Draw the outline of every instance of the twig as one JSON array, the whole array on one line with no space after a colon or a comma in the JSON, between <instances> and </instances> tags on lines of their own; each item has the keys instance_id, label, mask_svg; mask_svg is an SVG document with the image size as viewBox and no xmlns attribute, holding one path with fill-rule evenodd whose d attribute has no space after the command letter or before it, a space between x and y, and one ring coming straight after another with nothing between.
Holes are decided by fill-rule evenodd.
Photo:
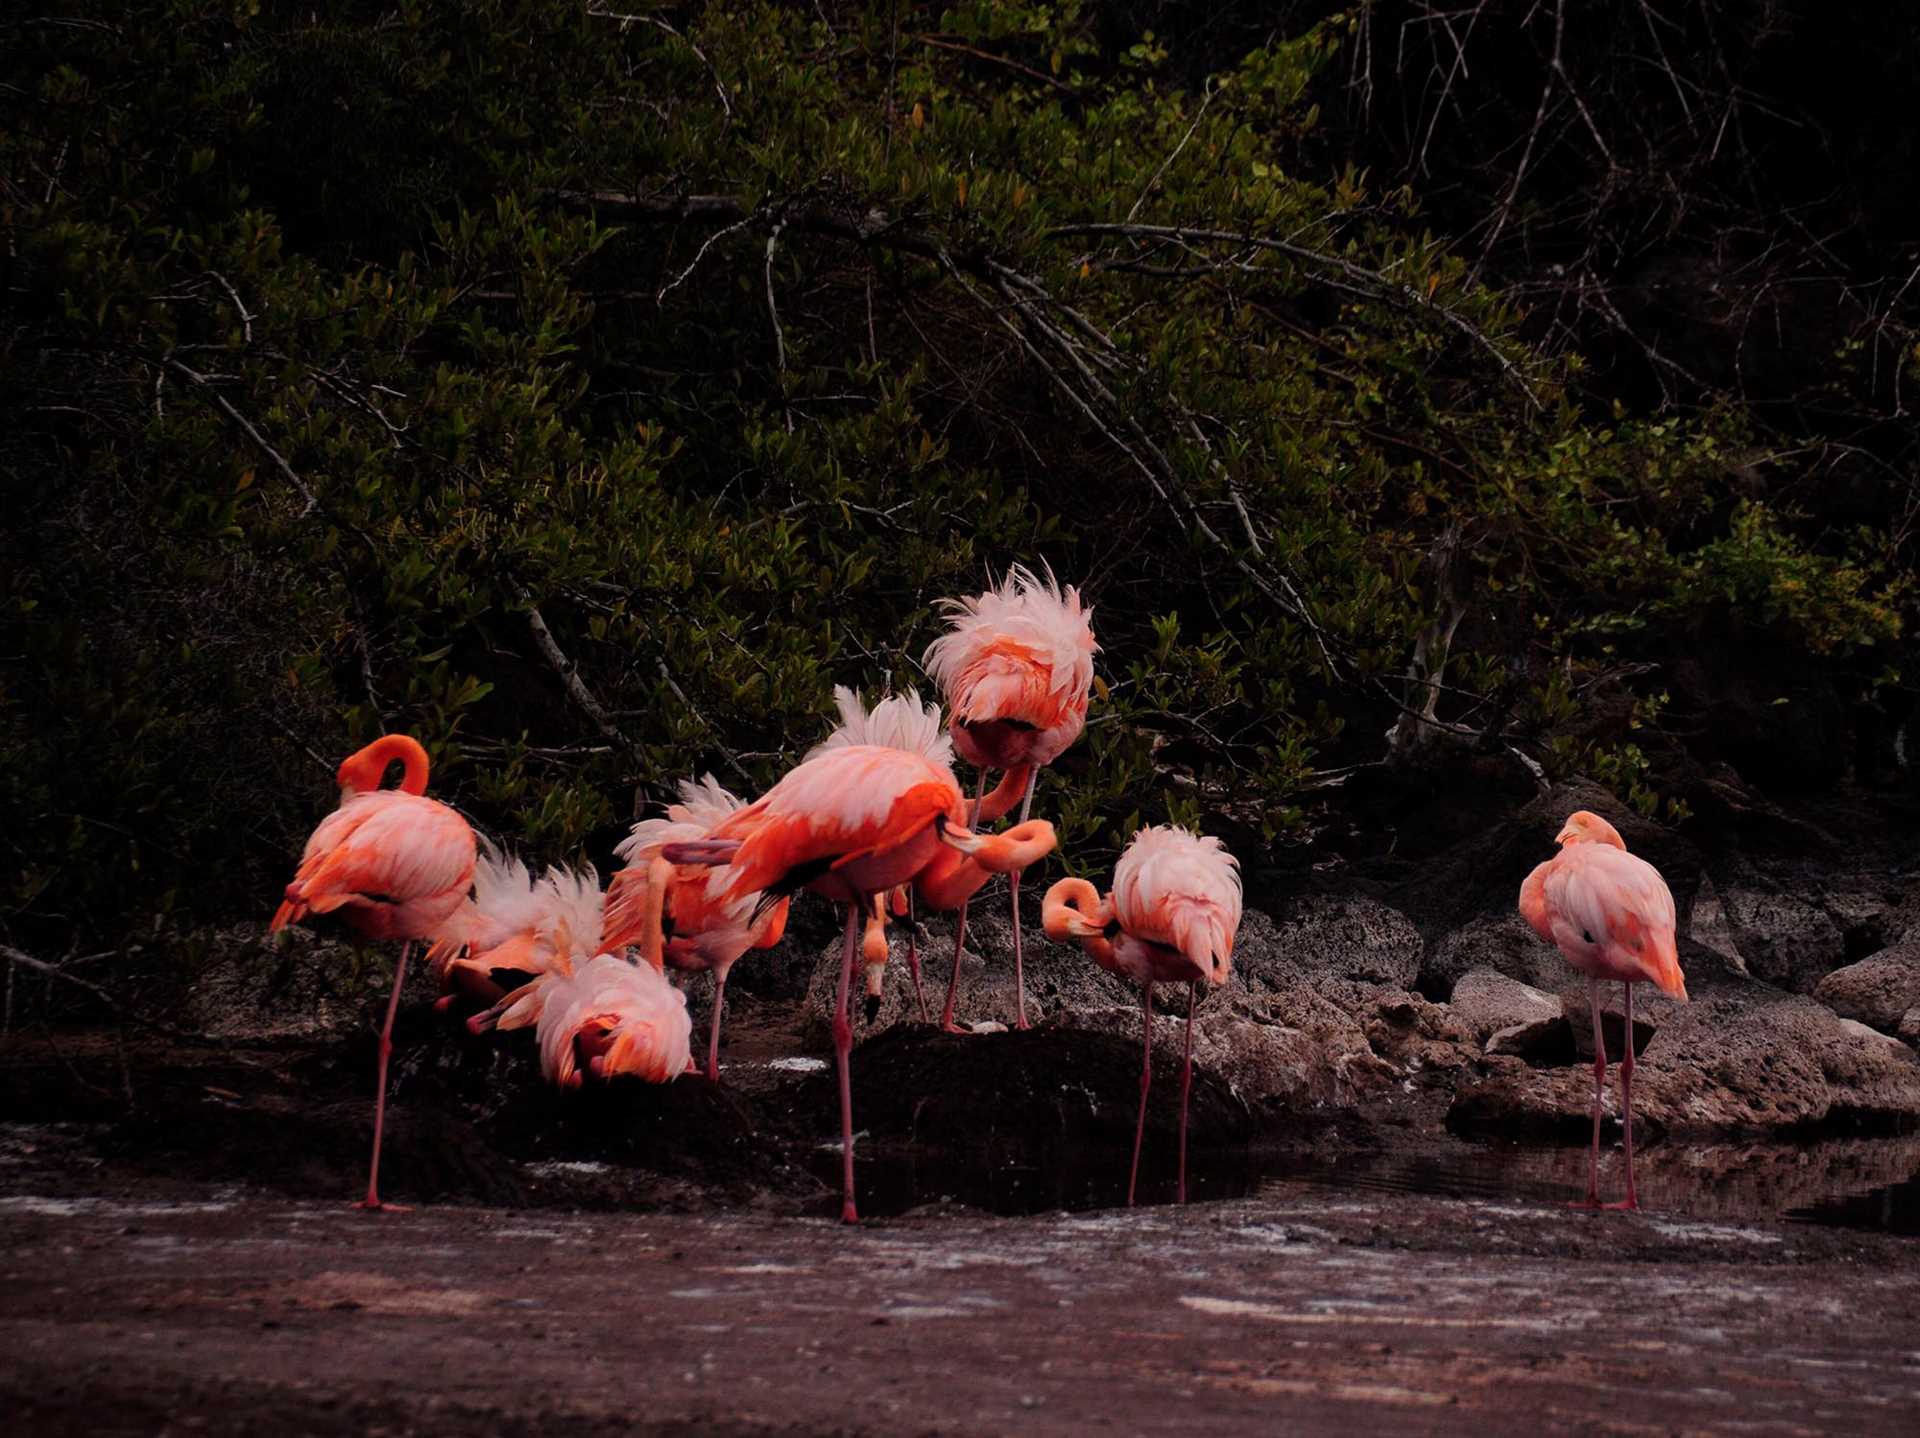
<instances>
[{"instance_id":1,"label":"twig","mask_svg":"<svg viewBox=\"0 0 1920 1438\"><path fill-rule=\"evenodd\" d=\"M608 741L625 752L634 752L634 747L615 724L605 708L580 676L577 665L559 647L538 606L530 605L527 612L528 624L536 645L545 660L561 679L570 698L591 720Z\"/></svg>"},{"instance_id":2,"label":"twig","mask_svg":"<svg viewBox=\"0 0 1920 1438\"><path fill-rule=\"evenodd\" d=\"M1195 116L1180 140L1164 159L1142 189L1126 216L1126 222L1132 222L1153 190L1172 163L1186 147L1194 135L1212 100L1218 91L1209 80L1207 89Z\"/></svg>"},{"instance_id":3,"label":"twig","mask_svg":"<svg viewBox=\"0 0 1920 1438\"><path fill-rule=\"evenodd\" d=\"M685 44L706 68L721 101L725 113L731 121L734 114L728 91L710 59L697 43L665 21L652 15L617 13L608 10L597 0L586 9L589 16L617 21L623 31L634 23L650 25Z\"/></svg>"},{"instance_id":4,"label":"twig","mask_svg":"<svg viewBox=\"0 0 1920 1438\"><path fill-rule=\"evenodd\" d=\"M695 706L678 684L667 665L663 656L656 656L657 672L679 704L717 737L718 731ZM752 776L744 767L737 756L715 736L714 744L733 770L742 778L752 782Z\"/></svg>"},{"instance_id":5,"label":"twig","mask_svg":"<svg viewBox=\"0 0 1920 1438\"><path fill-rule=\"evenodd\" d=\"M177 360L167 356L159 363L206 391L210 402L242 430L260 451L268 457L283 476L307 502L301 518L321 508L318 498L289 462L212 384L211 378L191 369Z\"/></svg>"}]
</instances>

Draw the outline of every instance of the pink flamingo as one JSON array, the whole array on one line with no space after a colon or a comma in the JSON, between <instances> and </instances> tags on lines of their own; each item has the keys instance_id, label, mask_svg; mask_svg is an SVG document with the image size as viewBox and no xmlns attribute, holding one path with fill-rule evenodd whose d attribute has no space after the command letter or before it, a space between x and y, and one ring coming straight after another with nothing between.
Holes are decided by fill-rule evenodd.
<instances>
[{"instance_id":1,"label":"pink flamingo","mask_svg":"<svg viewBox=\"0 0 1920 1438\"><path fill-rule=\"evenodd\" d=\"M1028 820L1038 768L1051 763L1079 737L1085 726L1093 677L1092 655L1098 651L1090 623L1092 608L1083 607L1075 587L1061 588L1049 569L1044 580L1016 564L1000 585L972 598L943 600L950 630L931 644L922 659L953 713L951 733L957 753L981 770L975 795L984 793L986 771L1030 766L1018 821ZM1018 1028L1026 1028L1018 870L1010 876ZM956 954L941 1027L953 1031L966 912L963 904L956 925Z\"/></svg>"},{"instance_id":2,"label":"pink flamingo","mask_svg":"<svg viewBox=\"0 0 1920 1438\"><path fill-rule=\"evenodd\" d=\"M805 755L809 760L835 748L859 745L879 745L917 754L950 769L955 752L938 705L921 701L916 690L910 688L901 696L884 695L869 711L857 690L835 685L834 695L841 722L828 738ZM914 922L912 885L902 885L893 890L885 901L878 901L867 925L863 948L871 981L889 953L884 929L888 911L908 921L908 965L922 1022L929 1022L917 945L917 927ZM1030 765L1011 768L992 794L976 798L969 807L967 821L969 828L999 820L1026 792L1032 772ZM878 1008L878 991L869 991L869 1021Z\"/></svg>"},{"instance_id":3,"label":"pink flamingo","mask_svg":"<svg viewBox=\"0 0 1920 1438\"><path fill-rule=\"evenodd\" d=\"M548 1080L562 1087L581 1087L583 1058L588 1072L604 1079L627 1073L651 1083L667 1083L693 1067L690 1052L691 1026L684 995L650 964L636 964L603 952L543 981L546 992L537 1028L543 1071Z\"/></svg>"},{"instance_id":4,"label":"pink flamingo","mask_svg":"<svg viewBox=\"0 0 1920 1438\"><path fill-rule=\"evenodd\" d=\"M1045 855L1055 844L1052 826L1036 820L995 836L980 836L963 827L964 803L951 769L919 754L877 745L836 746L794 768L760 800L733 813L705 839L669 844L662 853L669 863L729 864L729 898L761 893L763 905L807 887L846 906L845 940L833 1022L843 1145L843 1221L856 1222L849 1058L851 1044L848 1001L855 950L862 922L880 895L911 881L924 898L942 907L956 906L995 872L1012 872ZM877 966L870 965L870 985L877 980Z\"/></svg>"},{"instance_id":5,"label":"pink flamingo","mask_svg":"<svg viewBox=\"0 0 1920 1438\"><path fill-rule=\"evenodd\" d=\"M1627 1194L1623 1202L1607 1207L1633 1211L1639 1208L1633 1170L1631 1083L1633 1068L1633 984L1648 980L1674 998L1687 999L1675 938L1676 912L1672 894L1657 869L1628 851L1618 831L1602 817L1585 810L1571 814L1554 841L1562 846L1560 855L1536 867L1521 885L1518 911L1541 938L1556 945L1575 968L1587 976L1594 1033L1594 1089L1588 1190L1578 1207L1598 1209L1599 1140L1607 1062L1601 1023L1601 982L1621 980L1625 996L1625 1039L1620 1075Z\"/></svg>"},{"instance_id":6,"label":"pink flamingo","mask_svg":"<svg viewBox=\"0 0 1920 1438\"><path fill-rule=\"evenodd\" d=\"M1116 865L1114 889L1103 903L1093 885L1082 879L1060 879L1043 899L1043 924L1048 937L1059 943L1077 939L1102 968L1143 985L1143 1055L1139 1107L1127 1201L1133 1206L1151 1075L1152 993L1156 982L1187 982L1188 998L1179 1137L1178 1199L1184 1204L1187 1131L1194 1001L1201 982L1216 987L1226 983L1243 904L1237 861L1218 838L1198 836L1180 827L1152 826L1138 831Z\"/></svg>"},{"instance_id":7,"label":"pink flamingo","mask_svg":"<svg viewBox=\"0 0 1920 1438\"><path fill-rule=\"evenodd\" d=\"M315 914L336 916L360 936L377 941L403 941L380 1039L373 1146L367 1194L360 1206L371 1210L398 1209L379 1200L377 1186L392 1031L413 941L433 938L458 910L472 882L476 863L476 840L467 822L448 806L424 797L429 767L427 752L410 736L382 736L344 761L337 772L340 806L318 825L306 844L299 867L269 928L272 933ZM402 780L396 790L381 789L390 762L403 764Z\"/></svg>"},{"instance_id":8,"label":"pink flamingo","mask_svg":"<svg viewBox=\"0 0 1920 1438\"><path fill-rule=\"evenodd\" d=\"M429 969L443 985L498 1008L500 999L542 974L565 968L584 943L590 945L599 928L603 898L592 866L576 871L554 865L536 879L522 861L482 840L471 893L441 929L425 956ZM519 983L504 987L493 976L503 973L525 975ZM477 1033L493 1026L484 1013L469 1021ZM451 992L438 1003L443 1010L454 1000Z\"/></svg>"},{"instance_id":9,"label":"pink flamingo","mask_svg":"<svg viewBox=\"0 0 1920 1438\"><path fill-rule=\"evenodd\" d=\"M724 870L669 864L660 854L668 843L700 839L744 805L710 775L680 783L681 802L669 807L665 817L638 822L616 851L629 866L612 876L599 948L610 953L637 944L656 970L667 964L684 970L713 972L714 988L706 1069L708 1079L718 1081L718 1042L727 980L732 966L749 950L771 948L783 936L789 906L784 899L767 908L758 907L755 894L727 897L730 878Z\"/></svg>"}]
</instances>

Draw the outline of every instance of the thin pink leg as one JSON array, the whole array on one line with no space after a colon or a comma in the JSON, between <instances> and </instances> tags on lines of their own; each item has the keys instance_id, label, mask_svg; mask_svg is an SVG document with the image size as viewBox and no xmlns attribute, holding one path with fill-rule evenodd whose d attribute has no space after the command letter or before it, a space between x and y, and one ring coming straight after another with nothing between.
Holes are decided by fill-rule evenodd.
<instances>
[{"instance_id":1,"label":"thin pink leg","mask_svg":"<svg viewBox=\"0 0 1920 1438\"><path fill-rule=\"evenodd\" d=\"M1626 1175L1626 1196L1623 1202L1609 1206L1633 1212L1639 1208L1634 1173L1631 1091L1632 1075L1635 1064L1633 1034L1633 985L1630 980L1622 983L1625 991L1625 1013L1626 1035L1624 1051L1620 1066L1620 1078Z\"/></svg>"},{"instance_id":2,"label":"thin pink leg","mask_svg":"<svg viewBox=\"0 0 1920 1438\"><path fill-rule=\"evenodd\" d=\"M1181 1205L1186 1202L1186 1163L1188 1112L1192 1070L1191 1056L1195 1002L1197 993L1197 983L1190 981L1186 1023L1179 1137L1178 1182L1177 1197Z\"/></svg>"},{"instance_id":3,"label":"thin pink leg","mask_svg":"<svg viewBox=\"0 0 1920 1438\"><path fill-rule=\"evenodd\" d=\"M908 965L915 993L920 1021L924 1024L931 1022L922 984L922 969L917 949L917 917L912 892L909 886L907 899L908 907L906 918L909 932Z\"/></svg>"},{"instance_id":4,"label":"thin pink leg","mask_svg":"<svg viewBox=\"0 0 1920 1438\"><path fill-rule=\"evenodd\" d=\"M707 1077L717 1083L719 1076L718 1055L718 1042L724 1005L724 993L730 965L723 965L713 969L714 989L710 1027L709 1051L706 1069Z\"/></svg>"},{"instance_id":5,"label":"thin pink leg","mask_svg":"<svg viewBox=\"0 0 1920 1438\"><path fill-rule=\"evenodd\" d=\"M1586 1198L1569 1206L1591 1209L1598 1207L1598 1167L1606 1062L1606 1053L1601 1020L1600 982L1589 979L1589 988L1594 1044L1594 1095L1592 1105L1592 1132L1590 1146L1589 1180Z\"/></svg>"},{"instance_id":6,"label":"thin pink leg","mask_svg":"<svg viewBox=\"0 0 1920 1438\"><path fill-rule=\"evenodd\" d=\"M1151 1080L1152 982L1148 981L1143 987L1143 1062L1140 1081L1139 1106L1128 1193L1128 1207L1134 1206L1139 1162L1143 1140L1145 1113Z\"/></svg>"},{"instance_id":7,"label":"thin pink leg","mask_svg":"<svg viewBox=\"0 0 1920 1438\"><path fill-rule=\"evenodd\" d=\"M384 1106L390 1055L392 1050L391 1034L402 992L411 945L410 941L403 945L397 964L394 984L379 1042L374 1135L367 1196L358 1206L373 1211L406 1211L404 1206L383 1203L378 1195L377 1182L384 1126Z\"/></svg>"},{"instance_id":8,"label":"thin pink leg","mask_svg":"<svg viewBox=\"0 0 1920 1438\"><path fill-rule=\"evenodd\" d=\"M962 1032L955 1024L954 1018L964 944L968 906L964 901L957 912L956 925L955 952L952 973L940 1028L947 1032ZM973 811L976 815L984 796L986 783L986 771L982 768L977 780Z\"/></svg>"},{"instance_id":9,"label":"thin pink leg","mask_svg":"<svg viewBox=\"0 0 1920 1438\"><path fill-rule=\"evenodd\" d=\"M1009 875L1012 916L1012 939L1015 959L1017 1004L1016 1027L1022 1030L1029 1028L1024 999L1024 988L1021 917L1019 903L1019 895L1022 871L1015 869ZM1028 819L1038 772L1036 767L1030 775L1023 798L1018 823L1024 824Z\"/></svg>"},{"instance_id":10,"label":"thin pink leg","mask_svg":"<svg viewBox=\"0 0 1920 1438\"><path fill-rule=\"evenodd\" d=\"M833 1021L833 1033L839 1082L840 1107L843 1141L843 1221L850 1224L858 1221L855 1199L849 1057L851 1046L851 1027L848 1015L849 990L864 903L857 901L849 905L841 972Z\"/></svg>"}]
</instances>

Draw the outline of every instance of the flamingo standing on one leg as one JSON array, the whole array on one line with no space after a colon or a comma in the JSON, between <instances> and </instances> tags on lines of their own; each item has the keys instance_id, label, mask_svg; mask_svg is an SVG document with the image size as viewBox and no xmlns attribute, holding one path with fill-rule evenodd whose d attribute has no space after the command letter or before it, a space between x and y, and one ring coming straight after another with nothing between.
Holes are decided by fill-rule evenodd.
<instances>
[{"instance_id":1,"label":"flamingo standing on one leg","mask_svg":"<svg viewBox=\"0 0 1920 1438\"><path fill-rule=\"evenodd\" d=\"M853 1135L849 1067L851 1036L848 1002L855 949L862 924L880 895L909 882L939 906L956 905L994 872L1013 872L1051 851L1055 841L1052 826L1036 820L995 836L980 836L963 827L964 801L950 769L922 755L886 746L838 745L794 768L760 800L734 813L704 839L666 845L662 856L669 862L729 865L729 898L759 893L766 905L805 886L847 906L841 969L833 1019L843 1145L843 1220L857 1222L853 1168Z\"/></svg>"},{"instance_id":2,"label":"flamingo standing on one leg","mask_svg":"<svg viewBox=\"0 0 1920 1438\"><path fill-rule=\"evenodd\" d=\"M734 963L751 949L772 947L783 936L789 904L784 899L765 910L756 906L756 895L727 898L730 878L722 871L700 866L673 866L660 856L668 843L701 839L744 805L710 775L680 783L681 803L670 806L665 817L638 822L616 850L629 866L612 876L599 946L607 952L638 944L656 969L665 964L691 971L710 970L715 978L706 1071L709 1080L719 1080L718 1044L727 978Z\"/></svg>"},{"instance_id":3,"label":"flamingo standing on one leg","mask_svg":"<svg viewBox=\"0 0 1920 1438\"><path fill-rule=\"evenodd\" d=\"M917 754L950 769L955 751L937 704L923 702L911 687L901 696L884 695L869 711L857 690L835 685L834 695L841 722L828 738L805 754L808 760L836 748L872 744ZM908 964L922 1023L929 1021L921 974L911 885L893 889L886 902L878 903L866 931L864 950L872 979L875 965L886 962L885 925L888 911L908 920ZM1010 768L992 794L976 798L968 807L967 822L969 828L996 821L1026 794L1032 771L1030 765ZM878 1007L878 992L869 995L869 1020Z\"/></svg>"},{"instance_id":4,"label":"flamingo standing on one leg","mask_svg":"<svg viewBox=\"0 0 1920 1438\"><path fill-rule=\"evenodd\" d=\"M1633 984L1649 980L1673 998L1687 999L1675 938L1676 912L1672 894L1656 868L1629 852L1614 826L1598 815L1582 810L1571 814L1556 838L1562 853L1535 868L1521 886L1518 911L1541 938L1555 944L1574 967L1587 976L1594 1031L1594 1090L1588 1190L1580 1207L1598 1208L1599 1140L1607 1062L1601 1023L1600 984L1609 979L1621 980L1625 995L1625 1038L1620 1081L1626 1172L1626 1198L1612 1207L1633 1211L1639 1207L1633 1172L1631 1085L1633 1069Z\"/></svg>"},{"instance_id":5,"label":"flamingo standing on one leg","mask_svg":"<svg viewBox=\"0 0 1920 1438\"><path fill-rule=\"evenodd\" d=\"M1093 885L1082 879L1063 879L1052 886L1043 899L1043 924L1048 937L1060 943L1076 938L1101 967L1143 985L1143 1054L1139 1108L1128 1191L1128 1206L1133 1206L1151 1075L1152 993L1156 982L1185 982L1189 985L1179 1136L1178 1199L1185 1203L1186 1142L1194 1001L1201 982L1215 987L1226 983L1242 908L1242 891L1237 862L1218 838L1198 836L1180 827L1152 826L1137 832L1116 866L1114 889L1103 903Z\"/></svg>"},{"instance_id":6,"label":"flamingo standing on one leg","mask_svg":"<svg viewBox=\"0 0 1920 1438\"><path fill-rule=\"evenodd\" d=\"M345 760L337 772L340 806L317 827L306 844L301 863L269 928L274 932L313 914L332 914L368 940L403 941L380 1039L373 1144L367 1195L360 1206L373 1210L396 1208L380 1201L377 1185L392 1031L413 941L434 938L460 907L474 879L476 842L469 824L448 806L424 797L429 768L427 752L410 735L384 735ZM402 781L396 790L381 789L390 762L403 764Z\"/></svg>"},{"instance_id":7,"label":"flamingo standing on one leg","mask_svg":"<svg viewBox=\"0 0 1920 1438\"><path fill-rule=\"evenodd\" d=\"M984 792L986 770L1033 766L1021 803L1019 822L1028 820L1037 769L1052 762L1078 738L1085 726L1093 677L1092 655L1098 651L1090 623L1092 608L1083 606L1076 588L1059 586L1049 569L1044 580L1017 564L1000 585L972 598L941 601L950 619L949 631L929 645L922 662L941 688L952 715L951 733L957 753L981 769L977 793ZM1027 1028L1019 903L1019 871L1010 876L1018 1028ZM963 904L956 925L956 954L941 1026L952 1032L966 917Z\"/></svg>"}]
</instances>

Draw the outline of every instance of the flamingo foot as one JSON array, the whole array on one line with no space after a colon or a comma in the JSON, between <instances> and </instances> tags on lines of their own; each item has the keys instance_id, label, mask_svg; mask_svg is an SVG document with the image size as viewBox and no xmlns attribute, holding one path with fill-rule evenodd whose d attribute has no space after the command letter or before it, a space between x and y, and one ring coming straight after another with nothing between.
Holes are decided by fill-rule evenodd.
<instances>
[{"instance_id":1,"label":"flamingo foot","mask_svg":"<svg viewBox=\"0 0 1920 1438\"><path fill-rule=\"evenodd\" d=\"M349 1206L354 1209L371 1212L404 1213L412 1211L412 1206L383 1201L371 1193L367 1198L352 1202Z\"/></svg>"},{"instance_id":2,"label":"flamingo foot","mask_svg":"<svg viewBox=\"0 0 1920 1438\"><path fill-rule=\"evenodd\" d=\"M1616 1202L1597 1205L1598 1208L1604 1211L1627 1212L1639 1212L1641 1207L1636 1198L1628 1198Z\"/></svg>"}]
</instances>

